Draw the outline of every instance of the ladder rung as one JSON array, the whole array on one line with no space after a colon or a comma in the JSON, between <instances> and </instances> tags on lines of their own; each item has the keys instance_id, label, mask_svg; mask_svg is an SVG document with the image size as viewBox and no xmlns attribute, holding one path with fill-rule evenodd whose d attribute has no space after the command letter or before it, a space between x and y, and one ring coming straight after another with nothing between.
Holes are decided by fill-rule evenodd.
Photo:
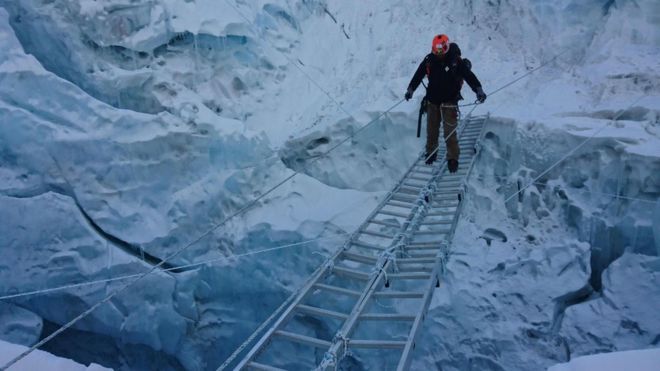
<instances>
[{"instance_id":1,"label":"ladder rung","mask_svg":"<svg viewBox=\"0 0 660 371\"><path fill-rule=\"evenodd\" d=\"M397 264L431 264L436 262L436 259L432 258L397 258L396 261Z\"/></svg>"},{"instance_id":2,"label":"ladder rung","mask_svg":"<svg viewBox=\"0 0 660 371\"><path fill-rule=\"evenodd\" d=\"M443 181L438 182L438 183L436 187L436 192L444 190L450 190L459 187L463 184L463 180L461 179L446 179ZM452 173L452 177L454 173Z\"/></svg>"},{"instance_id":3,"label":"ladder rung","mask_svg":"<svg viewBox=\"0 0 660 371\"><path fill-rule=\"evenodd\" d=\"M418 195L420 191L419 189L402 186L398 188L398 192L402 192L407 194L411 194Z\"/></svg>"},{"instance_id":4,"label":"ladder rung","mask_svg":"<svg viewBox=\"0 0 660 371\"><path fill-rule=\"evenodd\" d=\"M441 248L442 245L438 245L432 246L434 245L429 246L419 245L415 246L413 245L409 245L406 247L407 251L421 251L425 250L430 251L428 250L433 251Z\"/></svg>"},{"instance_id":5,"label":"ladder rung","mask_svg":"<svg viewBox=\"0 0 660 371\"><path fill-rule=\"evenodd\" d=\"M425 221L420 223L420 225L450 225L454 222L451 220L442 220L440 221Z\"/></svg>"},{"instance_id":6,"label":"ladder rung","mask_svg":"<svg viewBox=\"0 0 660 371\"><path fill-rule=\"evenodd\" d=\"M460 188L460 184L458 185L441 185L436 187L436 192L445 193L449 193L449 192L453 193L457 193L458 192Z\"/></svg>"},{"instance_id":7,"label":"ladder rung","mask_svg":"<svg viewBox=\"0 0 660 371\"><path fill-rule=\"evenodd\" d=\"M315 338L293 333L286 331L282 330L274 331L274 334L284 338L298 343L320 348L329 348L332 344L331 342Z\"/></svg>"},{"instance_id":8,"label":"ladder rung","mask_svg":"<svg viewBox=\"0 0 660 371\"><path fill-rule=\"evenodd\" d=\"M384 221L372 219L372 220L369 221L369 223L374 224L382 225L384 226L396 228L400 228L401 227L399 224L391 223Z\"/></svg>"},{"instance_id":9,"label":"ladder rung","mask_svg":"<svg viewBox=\"0 0 660 371\"><path fill-rule=\"evenodd\" d=\"M324 309L310 306L301 304L295 307L301 312L318 316L322 317L326 317L344 320L348 318L348 315L334 311Z\"/></svg>"},{"instance_id":10,"label":"ladder rung","mask_svg":"<svg viewBox=\"0 0 660 371\"><path fill-rule=\"evenodd\" d=\"M247 364L247 368L262 371L286 371L286 370L279 368L259 363L255 362L250 362Z\"/></svg>"},{"instance_id":11,"label":"ladder rung","mask_svg":"<svg viewBox=\"0 0 660 371\"><path fill-rule=\"evenodd\" d=\"M434 173L433 171L429 171L417 170L412 170L411 173L404 179L411 179L414 177L420 177L418 178L429 177L425 180L431 179L433 177Z\"/></svg>"},{"instance_id":12,"label":"ladder rung","mask_svg":"<svg viewBox=\"0 0 660 371\"><path fill-rule=\"evenodd\" d=\"M446 208L455 207L459 204L458 197L457 197L453 200L440 200L438 201L434 200L431 204L432 207L437 208Z\"/></svg>"},{"instance_id":13,"label":"ladder rung","mask_svg":"<svg viewBox=\"0 0 660 371\"><path fill-rule=\"evenodd\" d=\"M384 321L414 321L416 317L415 315L398 314L398 313L393 314L385 313L365 313L360 316L360 320Z\"/></svg>"},{"instance_id":14,"label":"ladder rung","mask_svg":"<svg viewBox=\"0 0 660 371\"><path fill-rule=\"evenodd\" d=\"M385 210L380 210L378 213L385 215L395 216L398 217L406 218L410 215L409 214L405 214L394 212L389 211Z\"/></svg>"},{"instance_id":15,"label":"ladder rung","mask_svg":"<svg viewBox=\"0 0 660 371\"><path fill-rule=\"evenodd\" d=\"M361 292L356 291L335 286L320 283L316 283L313 287L327 291L350 296L360 296Z\"/></svg>"},{"instance_id":16,"label":"ladder rung","mask_svg":"<svg viewBox=\"0 0 660 371\"><path fill-rule=\"evenodd\" d=\"M416 166L417 170L413 170L413 172L427 174L431 175L433 172L433 168L424 166L423 167L419 166Z\"/></svg>"},{"instance_id":17,"label":"ladder rung","mask_svg":"<svg viewBox=\"0 0 660 371\"><path fill-rule=\"evenodd\" d=\"M381 292L376 292L373 294L375 297L386 298L423 298L424 294L424 292L413 292L415 291L410 292L404 291L379 291Z\"/></svg>"},{"instance_id":18,"label":"ladder rung","mask_svg":"<svg viewBox=\"0 0 660 371\"><path fill-rule=\"evenodd\" d=\"M416 188L421 190L422 189L427 186L425 185L427 184L421 184L409 183L405 182L401 184L408 187L411 187Z\"/></svg>"},{"instance_id":19,"label":"ladder rung","mask_svg":"<svg viewBox=\"0 0 660 371\"><path fill-rule=\"evenodd\" d=\"M371 249L381 251L385 250L385 248L357 240L355 242L354 240L351 244L356 246Z\"/></svg>"},{"instance_id":20,"label":"ladder rung","mask_svg":"<svg viewBox=\"0 0 660 371\"><path fill-rule=\"evenodd\" d=\"M391 239L395 236L389 235L383 234L383 233L366 230L363 230L358 233L384 238Z\"/></svg>"},{"instance_id":21,"label":"ladder rung","mask_svg":"<svg viewBox=\"0 0 660 371\"><path fill-rule=\"evenodd\" d=\"M349 347L357 348L376 349L401 349L406 346L407 342L403 341L389 341L367 340L349 340Z\"/></svg>"},{"instance_id":22,"label":"ladder rung","mask_svg":"<svg viewBox=\"0 0 660 371\"><path fill-rule=\"evenodd\" d=\"M348 260L366 264L374 264L379 260L375 257L345 251L342 252L342 257Z\"/></svg>"},{"instance_id":23,"label":"ladder rung","mask_svg":"<svg viewBox=\"0 0 660 371\"><path fill-rule=\"evenodd\" d=\"M396 207L407 209L411 209L412 204L408 203L399 202L390 200L386 204L387 206L391 206Z\"/></svg>"},{"instance_id":24,"label":"ladder rung","mask_svg":"<svg viewBox=\"0 0 660 371\"><path fill-rule=\"evenodd\" d=\"M446 205L457 204L458 204L459 200L457 194L455 197L449 198L438 199L436 198L431 200L431 206L436 207L451 207ZM441 206L436 206L436 205L440 205Z\"/></svg>"},{"instance_id":25,"label":"ladder rung","mask_svg":"<svg viewBox=\"0 0 660 371\"><path fill-rule=\"evenodd\" d=\"M447 195L443 194L444 195L435 196L431 199L433 199L433 202L447 200L458 200L458 193L454 193L456 194L451 194Z\"/></svg>"},{"instance_id":26,"label":"ladder rung","mask_svg":"<svg viewBox=\"0 0 660 371\"><path fill-rule=\"evenodd\" d=\"M399 193L395 193L390 199L396 201L405 202L410 204L413 205L417 202L418 198L419 197L414 196L410 197Z\"/></svg>"},{"instance_id":27,"label":"ladder rung","mask_svg":"<svg viewBox=\"0 0 660 371\"><path fill-rule=\"evenodd\" d=\"M434 193L434 196L444 196L455 195L459 191L463 189L463 177L453 180L449 180L446 182L439 183Z\"/></svg>"},{"instance_id":28,"label":"ladder rung","mask_svg":"<svg viewBox=\"0 0 660 371\"><path fill-rule=\"evenodd\" d=\"M388 278L399 279L428 279L432 276L426 273L394 273L392 274L388 274L387 276Z\"/></svg>"},{"instance_id":29,"label":"ladder rung","mask_svg":"<svg viewBox=\"0 0 660 371\"><path fill-rule=\"evenodd\" d=\"M432 177L427 178L423 178L415 176L410 176L406 179L415 180L416 180L428 182L431 178Z\"/></svg>"},{"instance_id":30,"label":"ladder rung","mask_svg":"<svg viewBox=\"0 0 660 371\"><path fill-rule=\"evenodd\" d=\"M433 267L424 266L420 267L399 266L398 269L399 272L420 272L418 273L427 272L431 272L433 269Z\"/></svg>"},{"instance_id":31,"label":"ladder rung","mask_svg":"<svg viewBox=\"0 0 660 371\"><path fill-rule=\"evenodd\" d=\"M406 246L406 250L436 250L440 248L440 245L415 245L409 244L411 245Z\"/></svg>"},{"instance_id":32,"label":"ladder rung","mask_svg":"<svg viewBox=\"0 0 660 371\"><path fill-rule=\"evenodd\" d=\"M436 241L426 241L416 242L412 242L407 245L409 247L428 246L432 246L438 247L443 245L446 244L446 240L440 240Z\"/></svg>"},{"instance_id":33,"label":"ladder rung","mask_svg":"<svg viewBox=\"0 0 660 371\"><path fill-rule=\"evenodd\" d=\"M419 253L415 251L411 251L407 254L415 258L437 258L437 253Z\"/></svg>"},{"instance_id":34,"label":"ladder rung","mask_svg":"<svg viewBox=\"0 0 660 371\"><path fill-rule=\"evenodd\" d=\"M415 168L416 167L427 169L432 169L436 167L433 164L429 165L426 164L424 160L426 159L426 156L421 156L423 157L420 157L418 162L415 164ZM441 157L440 154L444 154L444 149L440 149L438 152L438 156L436 157Z\"/></svg>"},{"instance_id":35,"label":"ladder rung","mask_svg":"<svg viewBox=\"0 0 660 371\"><path fill-rule=\"evenodd\" d=\"M450 229L442 229L440 230L434 230L418 231L413 234L417 235L439 235L446 234L450 232Z\"/></svg>"},{"instance_id":36,"label":"ladder rung","mask_svg":"<svg viewBox=\"0 0 660 371\"><path fill-rule=\"evenodd\" d=\"M448 179L443 179L439 182L437 184L435 193L436 195L441 194L446 194L450 192L447 192L455 187L462 187L464 183L464 178L462 175L460 178ZM457 173L447 173L446 177L452 176Z\"/></svg>"},{"instance_id":37,"label":"ladder rung","mask_svg":"<svg viewBox=\"0 0 660 371\"><path fill-rule=\"evenodd\" d=\"M456 172L452 173L446 172L444 175L443 173L442 182L462 182L464 178L467 173L467 169L463 166L467 163L465 162L461 162Z\"/></svg>"},{"instance_id":38,"label":"ladder rung","mask_svg":"<svg viewBox=\"0 0 660 371\"><path fill-rule=\"evenodd\" d=\"M455 187L457 187L456 188L461 186L463 182L462 178L460 179L455 179L457 180L451 179L445 179L437 184L436 192L440 191L440 193L442 189L449 189ZM450 176L454 176L453 174L451 175L447 175Z\"/></svg>"},{"instance_id":39,"label":"ladder rung","mask_svg":"<svg viewBox=\"0 0 660 371\"><path fill-rule=\"evenodd\" d=\"M437 211L435 212L430 212L425 215L427 216L453 216L455 213L455 211Z\"/></svg>"},{"instance_id":40,"label":"ladder rung","mask_svg":"<svg viewBox=\"0 0 660 371\"><path fill-rule=\"evenodd\" d=\"M356 270L347 268L339 267L334 266L336 267L333 268L333 272L339 275L345 276L345 277L358 279L363 280L369 280L369 274Z\"/></svg>"}]
</instances>

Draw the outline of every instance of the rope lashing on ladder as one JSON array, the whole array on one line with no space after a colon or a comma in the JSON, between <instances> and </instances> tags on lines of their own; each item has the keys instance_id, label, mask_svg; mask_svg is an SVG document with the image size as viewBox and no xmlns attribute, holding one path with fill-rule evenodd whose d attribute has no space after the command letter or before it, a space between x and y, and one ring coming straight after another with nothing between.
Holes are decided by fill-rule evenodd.
<instances>
[{"instance_id":1,"label":"rope lashing on ladder","mask_svg":"<svg viewBox=\"0 0 660 371\"><path fill-rule=\"evenodd\" d=\"M346 337L340 330L333 339L333 343L337 342L341 342L342 346L342 353L341 358L337 356L336 352L329 350L325 352L323 359L319 365L313 370L317 371L324 371L329 368L333 368L334 370L338 370L339 364L344 357L348 356L352 356L349 347L350 338Z\"/></svg>"}]
</instances>

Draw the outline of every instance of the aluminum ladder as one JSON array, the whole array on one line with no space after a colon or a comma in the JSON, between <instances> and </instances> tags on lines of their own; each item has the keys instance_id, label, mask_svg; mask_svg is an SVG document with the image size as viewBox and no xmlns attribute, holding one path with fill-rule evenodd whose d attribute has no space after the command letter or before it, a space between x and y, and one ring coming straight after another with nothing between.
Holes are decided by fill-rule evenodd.
<instances>
[{"instance_id":1,"label":"aluminum ladder","mask_svg":"<svg viewBox=\"0 0 660 371\"><path fill-rule=\"evenodd\" d=\"M435 287L439 286L450 243L459 217L466 189L465 184L479 149L479 144L488 115L460 120L458 131L461 152L459 170L455 173L447 173L443 147L438 156L440 161L431 166L425 165L423 155L416 160L393 189L338 251L310 277L293 301L284 309L233 370L276 370L299 369L334 370L347 354L357 352L366 358L365 351L386 351L385 356L396 361L382 360L388 369L408 370L416 339L429 306ZM375 333L387 338L373 338ZM385 300L392 304L381 304ZM399 333L390 330L396 328Z\"/></svg>"}]
</instances>

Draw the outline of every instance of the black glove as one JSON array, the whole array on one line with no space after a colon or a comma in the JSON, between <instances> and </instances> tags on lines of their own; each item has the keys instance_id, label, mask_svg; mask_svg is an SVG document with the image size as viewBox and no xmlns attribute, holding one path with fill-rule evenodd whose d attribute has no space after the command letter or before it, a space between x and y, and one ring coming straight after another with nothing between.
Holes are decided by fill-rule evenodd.
<instances>
[{"instance_id":1,"label":"black glove","mask_svg":"<svg viewBox=\"0 0 660 371\"><path fill-rule=\"evenodd\" d=\"M411 99L413 94L412 90L409 88L406 92L404 96L404 97L406 100L407 101Z\"/></svg>"},{"instance_id":2,"label":"black glove","mask_svg":"<svg viewBox=\"0 0 660 371\"><path fill-rule=\"evenodd\" d=\"M479 103L483 103L486 100L487 96L484 92L482 88L483 87L478 87L476 91L476 93L477 99Z\"/></svg>"}]
</instances>

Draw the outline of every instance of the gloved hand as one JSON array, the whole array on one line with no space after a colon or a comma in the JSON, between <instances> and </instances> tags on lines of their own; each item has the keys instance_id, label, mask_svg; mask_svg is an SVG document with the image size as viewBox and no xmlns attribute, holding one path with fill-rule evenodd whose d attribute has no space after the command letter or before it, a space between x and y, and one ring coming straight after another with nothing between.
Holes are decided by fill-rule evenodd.
<instances>
[{"instance_id":1,"label":"gloved hand","mask_svg":"<svg viewBox=\"0 0 660 371\"><path fill-rule=\"evenodd\" d=\"M487 96L484 92L481 86L476 90L477 99L479 103L483 103L486 100Z\"/></svg>"},{"instance_id":2,"label":"gloved hand","mask_svg":"<svg viewBox=\"0 0 660 371\"><path fill-rule=\"evenodd\" d=\"M413 94L412 90L410 88L408 89L407 90L404 96L404 97L406 100L407 101L411 99Z\"/></svg>"}]
</instances>

